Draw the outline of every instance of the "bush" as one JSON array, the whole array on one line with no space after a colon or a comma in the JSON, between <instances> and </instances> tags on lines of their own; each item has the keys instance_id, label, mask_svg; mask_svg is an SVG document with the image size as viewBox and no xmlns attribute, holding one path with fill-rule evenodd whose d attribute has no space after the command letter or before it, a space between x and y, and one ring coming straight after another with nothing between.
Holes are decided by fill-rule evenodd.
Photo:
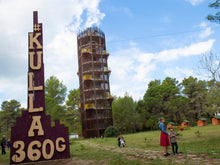
<instances>
[{"instance_id":1,"label":"bush","mask_svg":"<svg viewBox=\"0 0 220 165\"><path fill-rule=\"evenodd\" d=\"M119 133L118 129L113 126L109 126L104 132L104 136L107 137L115 137L119 136L120 133Z\"/></svg>"}]
</instances>

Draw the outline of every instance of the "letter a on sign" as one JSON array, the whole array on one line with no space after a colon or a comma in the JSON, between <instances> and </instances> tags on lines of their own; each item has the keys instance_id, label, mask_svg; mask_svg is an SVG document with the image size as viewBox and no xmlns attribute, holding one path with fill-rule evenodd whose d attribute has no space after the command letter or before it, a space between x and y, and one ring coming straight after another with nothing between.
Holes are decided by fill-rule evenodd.
<instances>
[{"instance_id":1,"label":"letter a on sign","mask_svg":"<svg viewBox=\"0 0 220 165\"><path fill-rule=\"evenodd\" d=\"M41 116L32 116L33 121L32 122L31 126L28 132L28 137L33 137L34 135L34 130L38 130L38 137L40 135L44 135L44 130L42 129L41 120L40 122Z\"/></svg>"}]
</instances>

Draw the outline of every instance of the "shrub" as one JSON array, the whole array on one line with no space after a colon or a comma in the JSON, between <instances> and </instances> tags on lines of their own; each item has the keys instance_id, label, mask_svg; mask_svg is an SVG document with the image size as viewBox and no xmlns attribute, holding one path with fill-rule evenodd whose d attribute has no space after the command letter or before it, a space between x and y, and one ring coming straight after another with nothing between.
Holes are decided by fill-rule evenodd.
<instances>
[{"instance_id":1,"label":"shrub","mask_svg":"<svg viewBox=\"0 0 220 165\"><path fill-rule=\"evenodd\" d=\"M113 126L109 126L104 132L104 136L107 137L115 137L119 136L120 133L119 133L118 129Z\"/></svg>"}]
</instances>

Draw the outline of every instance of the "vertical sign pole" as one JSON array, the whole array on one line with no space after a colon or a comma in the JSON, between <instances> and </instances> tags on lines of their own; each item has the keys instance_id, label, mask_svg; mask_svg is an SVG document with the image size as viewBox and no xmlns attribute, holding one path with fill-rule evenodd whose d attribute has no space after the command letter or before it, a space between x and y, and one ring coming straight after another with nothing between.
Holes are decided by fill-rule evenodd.
<instances>
[{"instance_id":1,"label":"vertical sign pole","mask_svg":"<svg viewBox=\"0 0 220 165\"><path fill-rule=\"evenodd\" d=\"M43 28L42 23L38 23L38 15L37 11L34 12L33 27L33 32L29 32L28 35L29 39L28 46L29 51L28 56L28 111L22 111L22 116L16 119L16 126L11 128L11 144L12 144L10 156L10 163L12 164L23 163L27 162L48 160L55 159L64 159L70 157L69 147L69 143L68 128L58 122L60 121L55 121L55 127L51 127L51 123L50 116L45 114L45 99L44 76L43 49Z\"/></svg>"}]
</instances>

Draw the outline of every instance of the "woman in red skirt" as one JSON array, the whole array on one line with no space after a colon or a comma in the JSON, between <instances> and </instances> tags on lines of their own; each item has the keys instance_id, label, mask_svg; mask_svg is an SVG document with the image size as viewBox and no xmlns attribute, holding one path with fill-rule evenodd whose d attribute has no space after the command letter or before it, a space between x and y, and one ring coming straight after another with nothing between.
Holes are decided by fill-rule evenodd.
<instances>
[{"instance_id":1,"label":"woman in red skirt","mask_svg":"<svg viewBox=\"0 0 220 165\"><path fill-rule=\"evenodd\" d=\"M159 128L161 131L160 142L160 146L163 146L164 148L164 156L168 156L170 155L167 151L167 147L171 145L170 144L168 136L168 132L166 132L166 125L164 124L165 120L164 118L160 118L160 121Z\"/></svg>"}]
</instances>

